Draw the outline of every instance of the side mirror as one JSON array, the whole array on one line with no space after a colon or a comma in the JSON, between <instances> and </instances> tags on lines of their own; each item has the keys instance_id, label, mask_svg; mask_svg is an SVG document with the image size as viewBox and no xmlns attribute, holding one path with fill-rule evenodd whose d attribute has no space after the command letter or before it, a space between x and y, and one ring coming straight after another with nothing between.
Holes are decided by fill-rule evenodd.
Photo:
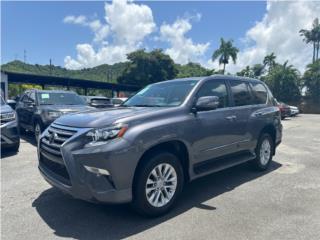
<instances>
[{"instance_id":1,"label":"side mirror","mask_svg":"<svg viewBox=\"0 0 320 240\"><path fill-rule=\"evenodd\" d=\"M196 105L195 107L197 111L206 111L215 110L219 105L219 97L215 96L203 96L205 97L201 97L197 100Z\"/></svg>"}]
</instances>

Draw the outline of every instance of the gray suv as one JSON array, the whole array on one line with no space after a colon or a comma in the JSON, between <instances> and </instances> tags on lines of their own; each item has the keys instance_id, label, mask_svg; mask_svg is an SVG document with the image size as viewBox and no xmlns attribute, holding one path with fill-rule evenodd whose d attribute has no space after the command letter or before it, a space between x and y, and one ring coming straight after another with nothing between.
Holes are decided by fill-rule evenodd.
<instances>
[{"instance_id":1,"label":"gray suv","mask_svg":"<svg viewBox=\"0 0 320 240\"><path fill-rule=\"evenodd\" d=\"M165 213L173 206L181 192L185 183L208 174L249 161L259 170L267 169L276 151L276 146L281 142L282 132L280 112L269 89L263 82L253 79L215 75L216 76L172 80L149 85L132 97L119 107L63 116L56 120L42 135L38 145L39 169L44 178L53 186L77 198L93 202L116 203L124 203L131 202L137 211L147 216L157 216Z\"/></svg>"},{"instance_id":2,"label":"gray suv","mask_svg":"<svg viewBox=\"0 0 320 240\"><path fill-rule=\"evenodd\" d=\"M70 91L54 90L39 90L33 89L25 92L21 97L17 104L16 109L20 131L28 130L34 132L37 143L39 139L38 139L43 130L48 127L51 123L62 115L74 112L85 111L93 108L87 106L86 102L80 96L74 92Z\"/></svg>"}]
</instances>

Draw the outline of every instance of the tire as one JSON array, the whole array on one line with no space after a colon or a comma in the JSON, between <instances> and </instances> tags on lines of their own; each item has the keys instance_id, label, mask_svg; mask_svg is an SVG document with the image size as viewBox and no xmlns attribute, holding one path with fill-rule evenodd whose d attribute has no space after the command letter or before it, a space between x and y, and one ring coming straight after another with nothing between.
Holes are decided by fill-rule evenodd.
<instances>
[{"instance_id":1,"label":"tire","mask_svg":"<svg viewBox=\"0 0 320 240\"><path fill-rule=\"evenodd\" d=\"M142 165L137 171L133 187L133 200L132 204L134 209L143 216L154 217L162 215L169 211L173 206L182 191L184 183L184 178L182 166L176 155L168 152L158 152L146 158ZM156 176L160 176L157 171L162 169L162 174L166 176L167 182L164 180L160 180L156 181L154 177ZM176 182L174 182L174 177L176 178ZM148 180L149 184L146 184Z\"/></svg>"},{"instance_id":2,"label":"tire","mask_svg":"<svg viewBox=\"0 0 320 240\"><path fill-rule=\"evenodd\" d=\"M40 136L43 130L42 124L40 122L36 121L34 125L34 134L36 143L38 143L39 139Z\"/></svg>"},{"instance_id":3,"label":"tire","mask_svg":"<svg viewBox=\"0 0 320 240\"><path fill-rule=\"evenodd\" d=\"M274 142L270 134L266 133L265 133L260 136L255 152L256 152L256 158L253 162L253 165L255 169L261 171L265 171L269 166L272 160L273 155L274 151Z\"/></svg>"}]
</instances>

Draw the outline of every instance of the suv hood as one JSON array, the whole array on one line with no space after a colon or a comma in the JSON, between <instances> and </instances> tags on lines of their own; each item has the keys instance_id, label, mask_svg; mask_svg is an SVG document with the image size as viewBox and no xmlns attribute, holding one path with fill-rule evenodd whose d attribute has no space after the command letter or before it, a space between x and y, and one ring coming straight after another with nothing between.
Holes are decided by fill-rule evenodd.
<instances>
[{"instance_id":1,"label":"suv hood","mask_svg":"<svg viewBox=\"0 0 320 240\"><path fill-rule=\"evenodd\" d=\"M66 115L61 117L54 122L66 126L84 128L95 128L104 127L109 125L113 123L117 120L122 118L146 114L152 112L159 111L159 108L147 107L121 107L117 108L113 108L100 110L95 110L79 113Z\"/></svg>"},{"instance_id":2,"label":"suv hood","mask_svg":"<svg viewBox=\"0 0 320 240\"><path fill-rule=\"evenodd\" d=\"M0 112L0 113L4 113L13 112L13 109L8 105L1 105Z\"/></svg>"}]
</instances>

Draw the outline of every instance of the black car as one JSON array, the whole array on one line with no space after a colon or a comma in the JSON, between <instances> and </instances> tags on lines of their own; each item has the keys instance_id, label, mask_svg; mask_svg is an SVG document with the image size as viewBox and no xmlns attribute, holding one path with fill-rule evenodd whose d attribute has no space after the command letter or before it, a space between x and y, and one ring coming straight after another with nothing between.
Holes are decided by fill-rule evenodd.
<instances>
[{"instance_id":1,"label":"black car","mask_svg":"<svg viewBox=\"0 0 320 240\"><path fill-rule=\"evenodd\" d=\"M81 96L84 98L88 105L97 108L106 108L113 107L113 105L110 98L105 97L101 96Z\"/></svg>"},{"instance_id":2,"label":"black car","mask_svg":"<svg viewBox=\"0 0 320 240\"><path fill-rule=\"evenodd\" d=\"M147 86L119 107L62 116L49 126L41 136L38 147L39 167L41 173L50 184L77 198L93 202L116 203L124 203L131 202L137 211L145 215L157 216L166 212L173 206L182 190L185 183L206 175L249 161L259 170L266 170L270 164L282 137L282 128L279 109L275 104L271 92L263 82L254 79L218 75L206 77L180 79L161 82Z\"/></svg>"},{"instance_id":3,"label":"black car","mask_svg":"<svg viewBox=\"0 0 320 240\"><path fill-rule=\"evenodd\" d=\"M6 103L2 97L0 97L1 105L0 112L1 116L0 120L1 143L1 149L7 148L14 151L18 151L20 143L20 139L17 126L16 115L13 109L8 105Z\"/></svg>"},{"instance_id":4,"label":"black car","mask_svg":"<svg viewBox=\"0 0 320 240\"><path fill-rule=\"evenodd\" d=\"M92 108L88 106L84 100L80 96L75 93L70 91L66 91L32 90L27 90L22 96L18 102L16 108L17 115L20 131L28 130L34 132L36 140L37 140L42 131L54 121L62 115L75 112L84 111Z\"/></svg>"}]
</instances>

